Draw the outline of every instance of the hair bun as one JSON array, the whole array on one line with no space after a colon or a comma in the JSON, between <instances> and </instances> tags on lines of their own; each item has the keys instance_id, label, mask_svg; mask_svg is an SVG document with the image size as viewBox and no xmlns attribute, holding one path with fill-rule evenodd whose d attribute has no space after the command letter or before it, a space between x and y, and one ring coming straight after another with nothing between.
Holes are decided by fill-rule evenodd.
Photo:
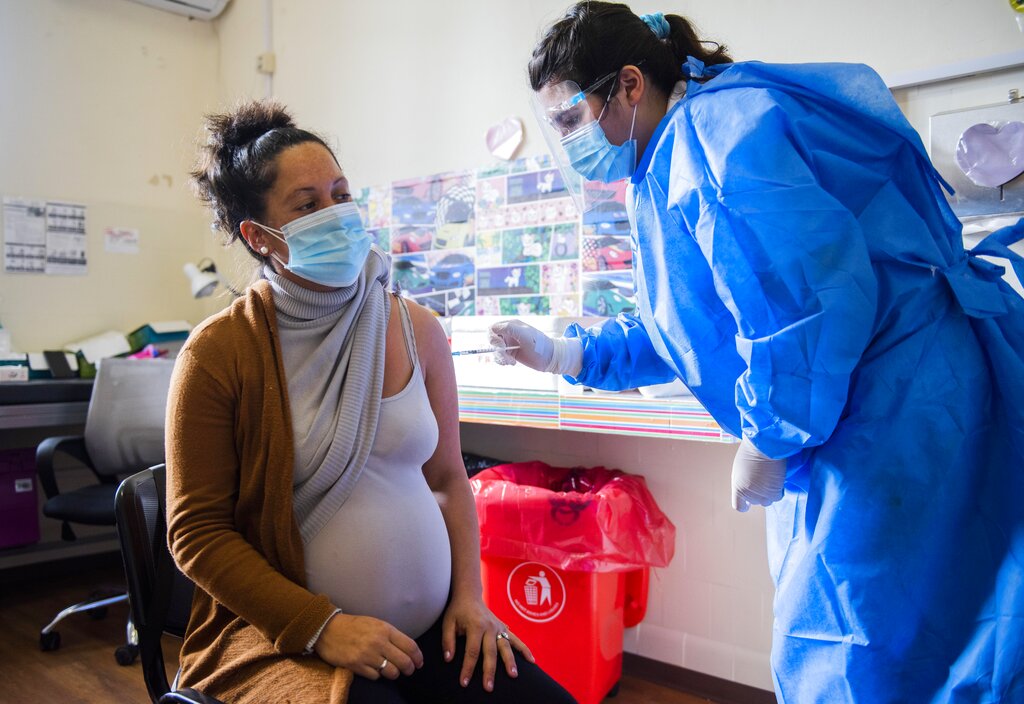
<instances>
[{"instance_id":1,"label":"hair bun","mask_svg":"<svg viewBox=\"0 0 1024 704\"><path fill-rule=\"evenodd\" d=\"M220 151L234 151L251 143L273 129L296 126L287 110L281 104L271 101L252 101L240 105L237 109L230 113L208 116L206 127L208 134L208 144Z\"/></svg>"}]
</instances>

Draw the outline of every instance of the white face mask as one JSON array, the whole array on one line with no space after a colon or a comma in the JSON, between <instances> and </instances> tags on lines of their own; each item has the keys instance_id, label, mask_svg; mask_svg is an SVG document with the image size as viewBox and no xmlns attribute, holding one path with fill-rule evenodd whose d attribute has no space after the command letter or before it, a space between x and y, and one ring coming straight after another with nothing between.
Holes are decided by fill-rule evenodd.
<instances>
[{"instance_id":1,"label":"white face mask","mask_svg":"<svg viewBox=\"0 0 1024 704\"><path fill-rule=\"evenodd\" d=\"M331 206L291 221L278 230L253 221L257 225L272 235L285 242L289 251L288 263L278 260L285 269L308 281L330 287L340 288L352 285L357 279L369 254L372 241L363 226L357 206L352 201Z\"/></svg>"}]
</instances>

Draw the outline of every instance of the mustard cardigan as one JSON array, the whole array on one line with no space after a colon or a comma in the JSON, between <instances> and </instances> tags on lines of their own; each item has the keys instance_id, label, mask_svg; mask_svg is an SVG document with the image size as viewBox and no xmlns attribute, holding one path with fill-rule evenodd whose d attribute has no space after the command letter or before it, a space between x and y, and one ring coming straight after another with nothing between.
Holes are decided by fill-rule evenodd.
<instances>
[{"instance_id":1,"label":"mustard cardigan","mask_svg":"<svg viewBox=\"0 0 1024 704\"><path fill-rule=\"evenodd\" d=\"M271 288L267 281L259 281L228 308L197 326L177 358L168 401L166 443L169 546L179 567L197 586L181 655L181 686L194 687L232 704L263 702L345 702L353 674L302 651L335 609L327 597L306 590L303 548L293 509L293 441L288 397Z\"/></svg>"}]
</instances>

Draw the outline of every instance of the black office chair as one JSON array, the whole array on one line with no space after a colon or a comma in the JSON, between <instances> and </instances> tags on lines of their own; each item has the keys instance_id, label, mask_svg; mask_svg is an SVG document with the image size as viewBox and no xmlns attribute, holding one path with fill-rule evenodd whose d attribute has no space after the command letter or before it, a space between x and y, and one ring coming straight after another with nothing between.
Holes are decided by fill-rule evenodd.
<instances>
[{"instance_id":1,"label":"black office chair","mask_svg":"<svg viewBox=\"0 0 1024 704\"><path fill-rule=\"evenodd\" d=\"M113 527L115 523L114 496L121 478L162 461L164 457L164 429L167 397L173 361L160 359L137 360L112 358L101 361L93 388L83 436L64 436L47 438L37 447L36 464L37 474L47 499L43 507L44 515L62 521L62 538L71 541L76 539L71 523ZM60 648L60 633L54 628L61 620L74 613L85 612L94 618L103 618L108 606L129 599L124 589L94 592L92 598L65 608L40 631L40 648L46 652ZM98 482L63 493L58 487L54 464L60 453L72 457L91 469ZM130 665L138 655L138 642L133 622L128 618L126 643L115 650L116 661L122 665Z\"/></svg>"},{"instance_id":2,"label":"black office chair","mask_svg":"<svg viewBox=\"0 0 1024 704\"><path fill-rule=\"evenodd\" d=\"M168 684L160 637L165 633L182 638L189 618L194 584L178 570L170 554L166 540L165 466L161 464L142 471L124 480L118 489L115 500L117 529L122 549L133 620L138 631L140 656L145 682L152 701L161 704L176 702L204 704L221 704L217 700L189 688L178 690Z\"/></svg>"}]
</instances>

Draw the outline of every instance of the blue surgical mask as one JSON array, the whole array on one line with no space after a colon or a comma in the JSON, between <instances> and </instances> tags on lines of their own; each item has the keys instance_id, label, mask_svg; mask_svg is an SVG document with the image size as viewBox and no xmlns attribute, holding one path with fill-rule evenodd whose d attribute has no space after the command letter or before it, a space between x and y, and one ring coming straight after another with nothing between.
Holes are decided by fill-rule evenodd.
<instances>
[{"instance_id":1,"label":"blue surgical mask","mask_svg":"<svg viewBox=\"0 0 1024 704\"><path fill-rule=\"evenodd\" d=\"M597 120L574 132L560 141L573 169L588 180L611 183L631 177L636 167L637 159L637 143L633 136L636 114L636 105L634 110L629 139L620 146L613 145L608 140L600 124L608 103Z\"/></svg>"},{"instance_id":2,"label":"blue surgical mask","mask_svg":"<svg viewBox=\"0 0 1024 704\"><path fill-rule=\"evenodd\" d=\"M357 280L370 251L371 240L363 226L357 206L352 201L334 205L290 221L279 230L254 222L273 236L285 242L289 251L288 263L278 260L285 269L308 281L326 286L339 288L350 286Z\"/></svg>"}]
</instances>

